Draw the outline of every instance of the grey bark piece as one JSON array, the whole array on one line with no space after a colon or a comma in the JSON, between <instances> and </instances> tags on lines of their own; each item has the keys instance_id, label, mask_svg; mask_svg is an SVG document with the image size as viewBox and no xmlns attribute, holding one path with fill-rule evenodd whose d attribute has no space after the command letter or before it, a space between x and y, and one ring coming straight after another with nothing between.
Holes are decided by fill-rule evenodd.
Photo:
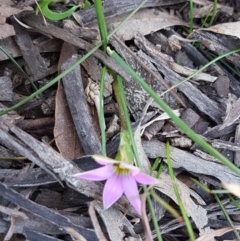
<instances>
[{"instance_id":1,"label":"grey bark piece","mask_svg":"<svg viewBox=\"0 0 240 241\"><path fill-rule=\"evenodd\" d=\"M104 3L104 16L107 18L119 16L119 15L124 14L133 10L139 5L141 4L142 0L134 0L130 1L126 0L119 1L115 0L106 0ZM94 6L88 9L82 10L78 12L82 19L83 24L86 25L93 23L96 23L96 15ZM188 2L185 0L148 0L142 8L151 7L163 6L177 4L185 2Z\"/></svg>"},{"instance_id":2,"label":"grey bark piece","mask_svg":"<svg viewBox=\"0 0 240 241\"><path fill-rule=\"evenodd\" d=\"M199 110L208 116L214 121L218 124L222 122L221 118L224 114L223 110L218 106L216 102L215 102L210 99L198 89L193 85L189 82L185 82L177 87L179 91L181 91ZM159 71L163 73L167 77L165 77L167 82L168 80L170 84L173 85L181 81L182 77L176 73L171 69L169 65L169 61L172 61L168 56L163 54L156 50L155 46L145 39L140 33L135 35L135 44L142 49L149 55L152 57L151 60L157 67Z\"/></svg>"},{"instance_id":3,"label":"grey bark piece","mask_svg":"<svg viewBox=\"0 0 240 241\"><path fill-rule=\"evenodd\" d=\"M48 26L45 26L41 16L36 16L34 12L25 11L18 15L22 20L25 23L32 27L37 31L43 33L43 34L53 36L75 46L84 50L88 51L94 48L95 46L80 38L71 33L69 30L60 28L48 22ZM119 74L128 81L130 79L129 75L115 62L112 58L102 51L98 49L92 55L99 59L111 69L118 73Z\"/></svg>"},{"instance_id":4,"label":"grey bark piece","mask_svg":"<svg viewBox=\"0 0 240 241\"><path fill-rule=\"evenodd\" d=\"M143 78L150 87L160 95L162 92L170 87L162 78L158 73L156 69L149 60L145 58L145 54L140 50L137 55L128 48L125 45L119 38L113 37L110 41L111 43L117 51L125 60L136 72L139 76ZM124 78L124 87L125 93L129 108L132 113L136 119L141 115L142 111L146 104L150 96L141 88L141 86L131 79L126 81ZM173 90L164 96L164 100L174 109L179 108L179 103L184 106L183 102L177 95ZM154 107L157 105L153 103Z\"/></svg>"},{"instance_id":5,"label":"grey bark piece","mask_svg":"<svg viewBox=\"0 0 240 241\"><path fill-rule=\"evenodd\" d=\"M236 174L223 165L219 163L210 162L205 160L185 151L183 151L177 148L171 147L171 154L172 164L173 168L180 168L196 174L202 174L215 177L216 178L223 182L240 184L240 177ZM149 141L144 141L142 142L144 150L149 158L163 157L166 158L166 147L164 143L154 140Z\"/></svg>"},{"instance_id":6,"label":"grey bark piece","mask_svg":"<svg viewBox=\"0 0 240 241\"><path fill-rule=\"evenodd\" d=\"M236 129L235 136L235 141L234 139L235 144L238 144L239 146L240 140L240 125L238 125ZM240 152L235 152L234 157L234 162L236 166L240 167Z\"/></svg>"},{"instance_id":7,"label":"grey bark piece","mask_svg":"<svg viewBox=\"0 0 240 241\"><path fill-rule=\"evenodd\" d=\"M85 94L83 85L82 80L80 67L78 67L63 77L62 79L66 96L70 110L75 126L79 139L86 155L97 154L101 154L101 147L99 138L94 127L93 121L91 116ZM70 60L63 64L61 68L62 72L75 63L78 59L77 55L73 55Z\"/></svg>"},{"instance_id":8,"label":"grey bark piece","mask_svg":"<svg viewBox=\"0 0 240 241\"><path fill-rule=\"evenodd\" d=\"M191 38L200 40L203 45L207 48L215 53L217 53L219 56L228 52L234 49L238 46L240 45L240 39L231 36L227 36L220 34L213 33L208 31L196 30L194 30L192 36L191 34ZM232 62L231 63L238 67L240 67L240 55L237 53L225 57L225 58Z\"/></svg>"},{"instance_id":9,"label":"grey bark piece","mask_svg":"<svg viewBox=\"0 0 240 241\"><path fill-rule=\"evenodd\" d=\"M47 72L47 68L46 64L44 60L41 56L40 54L34 46L32 41L26 29L20 25L12 18L12 23L16 32L15 39L19 47L20 48L24 59L27 63L32 75L34 76L34 79L38 79L44 76L45 76L45 72Z\"/></svg>"},{"instance_id":10,"label":"grey bark piece","mask_svg":"<svg viewBox=\"0 0 240 241\"><path fill-rule=\"evenodd\" d=\"M6 76L2 76L1 78L0 76L0 87L1 85L0 92L0 101L12 101L13 99L13 97L12 82L10 78Z\"/></svg>"},{"instance_id":11,"label":"grey bark piece","mask_svg":"<svg viewBox=\"0 0 240 241\"><path fill-rule=\"evenodd\" d=\"M181 116L181 119L191 128L195 125L200 118L200 116L193 111L193 110L189 108L185 110L184 111Z\"/></svg>"}]
</instances>

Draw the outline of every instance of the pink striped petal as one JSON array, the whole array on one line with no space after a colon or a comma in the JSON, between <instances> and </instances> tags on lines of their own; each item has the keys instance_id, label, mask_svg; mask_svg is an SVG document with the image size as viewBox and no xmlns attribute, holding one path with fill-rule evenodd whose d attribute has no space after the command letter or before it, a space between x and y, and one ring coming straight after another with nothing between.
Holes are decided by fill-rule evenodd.
<instances>
[{"instance_id":1,"label":"pink striped petal","mask_svg":"<svg viewBox=\"0 0 240 241\"><path fill-rule=\"evenodd\" d=\"M76 177L82 179L96 181L100 181L105 180L112 176L114 173L113 168L112 170L112 165L107 165L93 170L81 173L75 174Z\"/></svg>"},{"instance_id":2,"label":"pink striped petal","mask_svg":"<svg viewBox=\"0 0 240 241\"><path fill-rule=\"evenodd\" d=\"M141 203L140 199L137 185L136 181L133 176L129 175L128 176L124 176L122 179L122 184L123 190L126 196L130 202L132 206L133 206L140 216L141 216Z\"/></svg>"},{"instance_id":3,"label":"pink striped petal","mask_svg":"<svg viewBox=\"0 0 240 241\"><path fill-rule=\"evenodd\" d=\"M111 164L118 163L118 161L112 159L104 156L98 155L93 155L92 157L95 161L101 165L107 165Z\"/></svg>"},{"instance_id":4,"label":"pink striped petal","mask_svg":"<svg viewBox=\"0 0 240 241\"><path fill-rule=\"evenodd\" d=\"M122 195L123 193L123 191L121 183L121 177L120 177L116 175L112 175L106 182L105 187L104 185L103 196L103 203L104 209L106 209L113 205Z\"/></svg>"},{"instance_id":5,"label":"pink striped petal","mask_svg":"<svg viewBox=\"0 0 240 241\"><path fill-rule=\"evenodd\" d=\"M143 184L152 185L157 183L155 182L157 182L155 178L154 178L149 175L139 172L138 174L134 175L133 176L138 183Z\"/></svg>"}]
</instances>

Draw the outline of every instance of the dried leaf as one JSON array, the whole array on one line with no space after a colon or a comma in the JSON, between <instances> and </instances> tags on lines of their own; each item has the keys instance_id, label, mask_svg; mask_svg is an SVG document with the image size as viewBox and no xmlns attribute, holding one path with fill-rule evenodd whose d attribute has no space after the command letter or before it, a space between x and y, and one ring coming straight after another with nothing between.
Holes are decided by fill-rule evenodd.
<instances>
[{"instance_id":1,"label":"dried leaf","mask_svg":"<svg viewBox=\"0 0 240 241\"><path fill-rule=\"evenodd\" d=\"M7 24L0 25L0 39L6 38L12 36L16 35L15 34L15 31L13 26L6 23Z\"/></svg>"},{"instance_id":2,"label":"dried leaf","mask_svg":"<svg viewBox=\"0 0 240 241\"><path fill-rule=\"evenodd\" d=\"M73 121L68 107L62 84L62 82L58 82L58 89L56 95L56 101L55 118L54 135L56 144L60 152L66 159L71 160L83 155L83 150L82 150L80 142L77 135Z\"/></svg>"},{"instance_id":3,"label":"dried leaf","mask_svg":"<svg viewBox=\"0 0 240 241\"><path fill-rule=\"evenodd\" d=\"M201 30L209 31L214 32L220 34L232 36L240 38L240 21L236 21L238 22L231 22L219 24L213 26L208 28L202 29Z\"/></svg>"},{"instance_id":4,"label":"dried leaf","mask_svg":"<svg viewBox=\"0 0 240 241\"><path fill-rule=\"evenodd\" d=\"M188 26L188 24L177 17L176 16L172 16L164 12L161 12L155 9L145 9L138 11L130 20L129 19L127 24L126 24L117 31L117 34L123 38L124 40L128 40L133 38L135 33L139 32L144 35L150 34L152 32L158 31L158 30L172 26L179 25ZM109 26L112 28L116 28L116 27L122 20L119 19L117 23L110 24Z\"/></svg>"}]
</instances>

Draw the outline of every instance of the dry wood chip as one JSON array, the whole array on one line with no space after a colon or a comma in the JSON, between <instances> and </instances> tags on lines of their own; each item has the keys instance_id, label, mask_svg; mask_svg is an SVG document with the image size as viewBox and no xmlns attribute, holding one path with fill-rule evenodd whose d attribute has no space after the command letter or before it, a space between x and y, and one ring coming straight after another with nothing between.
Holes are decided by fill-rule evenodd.
<instances>
[{"instance_id":1,"label":"dry wood chip","mask_svg":"<svg viewBox=\"0 0 240 241\"><path fill-rule=\"evenodd\" d=\"M109 208L108 210L103 210L102 205L98 204L100 203L96 201L94 203L94 207L101 217L107 229L107 232L111 240L112 241L122 241L125 235L122 230L123 226L123 222L122 219L125 219L121 212L113 208Z\"/></svg>"},{"instance_id":2,"label":"dry wood chip","mask_svg":"<svg viewBox=\"0 0 240 241\"><path fill-rule=\"evenodd\" d=\"M177 184L181 199L188 215L191 216L194 221L200 232L200 234L204 234L209 231L209 228L205 228L206 224L208 223L207 212L203 207L200 206L205 204L204 203L204 202L198 194L193 191L188 187L180 181L176 180L176 184ZM175 194L173 188L173 184L171 179L169 176L162 173L159 179L157 184L153 187L155 188L161 192L165 194L177 203L176 195ZM197 203L195 203L191 197L191 196L193 197L202 205L195 204Z\"/></svg>"},{"instance_id":3,"label":"dry wood chip","mask_svg":"<svg viewBox=\"0 0 240 241\"><path fill-rule=\"evenodd\" d=\"M226 5L218 4L217 5L217 9L222 12L224 12L231 16L232 16L234 10L233 7L230 7ZM214 4L210 1L206 0L193 0L193 2L199 5L205 5L209 6L210 4L210 6Z\"/></svg>"},{"instance_id":4,"label":"dry wood chip","mask_svg":"<svg viewBox=\"0 0 240 241\"><path fill-rule=\"evenodd\" d=\"M13 217L21 218L25 220L29 219L28 218L26 214L22 212L6 207L5 207L1 205L0 206L0 212L1 212L10 216L15 216Z\"/></svg>"},{"instance_id":5,"label":"dry wood chip","mask_svg":"<svg viewBox=\"0 0 240 241\"><path fill-rule=\"evenodd\" d=\"M240 145L238 144L236 144L230 141L217 140L213 140L212 143L211 143L214 148L228 150L240 152Z\"/></svg>"},{"instance_id":6,"label":"dry wood chip","mask_svg":"<svg viewBox=\"0 0 240 241\"><path fill-rule=\"evenodd\" d=\"M166 89L170 87L160 75L156 72L156 68L142 55L139 50L138 56L127 47L118 37L114 36L110 41L111 43L118 52L133 69L144 79L145 79L148 84L159 94L160 94ZM126 82L124 78L124 86L126 97L128 104L128 106L134 117L137 118L141 115L142 111L148 100L149 96L136 82L132 80ZM171 107L175 109L177 108L179 102L183 106L185 106L183 102L174 91L172 91L164 96L164 100L169 104L170 102ZM153 103L153 106L159 108L156 104Z\"/></svg>"},{"instance_id":7,"label":"dry wood chip","mask_svg":"<svg viewBox=\"0 0 240 241\"><path fill-rule=\"evenodd\" d=\"M116 0L106 0L104 4L104 15L106 18L115 17L125 13L130 12L133 10L142 3L142 0L137 0L131 1L125 0L119 1L118 0L116 5ZM77 13L81 16L83 24L86 25L92 24L97 22L95 10L94 6L86 9L78 11ZM142 8L156 7L160 6L164 6L182 3L188 1L186 0L168 0L160 1L152 0L148 0L144 5Z\"/></svg>"},{"instance_id":8,"label":"dry wood chip","mask_svg":"<svg viewBox=\"0 0 240 241\"><path fill-rule=\"evenodd\" d=\"M172 62L172 58L167 55L160 53L153 44L149 42L146 38L139 33L135 34L135 44L144 51L150 56L148 60L156 65L157 69L162 73L163 73L167 81L173 85L181 81L182 80L181 76L177 74L170 68L169 63ZM180 85L177 88L202 112L209 116L213 120L217 123L221 123L221 118L223 114L221 109L218 104L209 98L198 89L189 82L185 82Z\"/></svg>"},{"instance_id":9,"label":"dry wood chip","mask_svg":"<svg viewBox=\"0 0 240 241\"><path fill-rule=\"evenodd\" d=\"M38 232L36 231L31 230L33 229L28 228L24 228L24 232L23 232L26 237L27 240L41 241L45 240L43 241L61 241L60 239L54 238L54 237L43 234L43 232L39 232L39 229Z\"/></svg>"},{"instance_id":10,"label":"dry wood chip","mask_svg":"<svg viewBox=\"0 0 240 241\"><path fill-rule=\"evenodd\" d=\"M6 23L7 24L0 25L0 39L4 39L10 37L10 36L14 36L15 35L15 31L13 26Z\"/></svg>"},{"instance_id":11,"label":"dry wood chip","mask_svg":"<svg viewBox=\"0 0 240 241\"><path fill-rule=\"evenodd\" d=\"M204 17L210 13L211 10L212 12L213 5L211 4L207 5L206 5L202 7L198 8L194 8L193 13L193 17L196 18L200 18Z\"/></svg>"},{"instance_id":12,"label":"dry wood chip","mask_svg":"<svg viewBox=\"0 0 240 241\"><path fill-rule=\"evenodd\" d=\"M34 79L38 79L42 78L46 76L47 68L47 64L40 54L34 46L29 34L26 29L17 23L15 19L11 18L12 23L16 32L16 34L15 39L18 45L21 50L24 60L26 61L30 70L31 74L34 78Z\"/></svg>"},{"instance_id":13,"label":"dry wood chip","mask_svg":"<svg viewBox=\"0 0 240 241\"><path fill-rule=\"evenodd\" d=\"M174 62L170 62L169 64L171 67L175 72L180 74L184 76L189 76L193 74L198 70L196 69L192 69L185 66L182 66ZM206 73L200 73L196 75L192 78L192 79L196 81L200 81L200 80L212 83L213 82L218 78L216 77Z\"/></svg>"},{"instance_id":14,"label":"dry wood chip","mask_svg":"<svg viewBox=\"0 0 240 241\"><path fill-rule=\"evenodd\" d=\"M13 90L12 81L9 77L5 76L1 76L0 79L0 87L1 85L0 92L0 101L12 101L13 99Z\"/></svg>"},{"instance_id":15,"label":"dry wood chip","mask_svg":"<svg viewBox=\"0 0 240 241\"><path fill-rule=\"evenodd\" d=\"M211 31L212 32L201 29L197 30L194 30L191 36L191 38L197 39L207 48L217 54L220 55L224 54L236 48L237 45L238 47L240 42L239 38L228 36L230 35L219 35ZM227 56L226 59L228 59L234 65L239 67L240 65L240 55L237 53ZM221 74L224 75L224 73ZM221 70L220 73L222 72Z\"/></svg>"},{"instance_id":16,"label":"dry wood chip","mask_svg":"<svg viewBox=\"0 0 240 241\"><path fill-rule=\"evenodd\" d=\"M230 183L235 183L240 184L240 177L228 168L221 164L207 161L195 156L187 151L184 151L174 147L171 147L171 155L173 168L182 168L192 173L201 174L212 176L218 179L218 180ZM149 158L163 157L166 158L166 148L164 143L154 140L149 141L143 141L143 147L146 153Z\"/></svg>"},{"instance_id":17,"label":"dry wood chip","mask_svg":"<svg viewBox=\"0 0 240 241\"><path fill-rule=\"evenodd\" d=\"M240 144L240 125L238 125L236 129L234 143L238 145ZM235 152L234 157L234 161L235 165L239 167L240 165L240 152Z\"/></svg>"},{"instance_id":18,"label":"dry wood chip","mask_svg":"<svg viewBox=\"0 0 240 241\"><path fill-rule=\"evenodd\" d=\"M20 194L13 190L8 188L3 184L0 183L1 196L24 209L29 211L36 215L41 217L47 220L60 227L61 228L70 227L77 231L86 238L87 238L88 241L92 240L92 241L96 240L96 236L94 231L74 224L68 219L55 211L43 206L37 204L26 198Z\"/></svg>"},{"instance_id":19,"label":"dry wood chip","mask_svg":"<svg viewBox=\"0 0 240 241\"><path fill-rule=\"evenodd\" d=\"M85 92L84 90L80 68L79 66L62 78L64 89L68 103L69 108L73 119L78 136L84 151L86 155L97 154L101 153L101 146L98 134L94 125L93 119L90 113ZM76 55L72 55L71 57L66 59L66 61L62 63L61 70L62 72L68 68L80 58Z\"/></svg>"},{"instance_id":20,"label":"dry wood chip","mask_svg":"<svg viewBox=\"0 0 240 241\"><path fill-rule=\"evenodd\" d=\"M240 97L233 105L232 107L227 114L227 115L224 121L222 127L221 125L220 130L224 129L224 128L229 126L234 123L239 119L240 115Z\"/></svg>"},{"instance_id":21,"label":"dry wood chip","mask_svg":"<svg viewBox=\"0 0 240 241\"><path fill-rule=\"evenodd\" d=\"M195 240L197 241L208 241L213 239L211 238L218 237L219 237L230 231L232 231L232 228L228 228L229 227L225 228L219 229L215 231L212 231L211 233L203 235L200 237ZM240 225L236 225L238 226L234 226L235 229L240 230Z\"/></svg>"},{"instance_id":22,"label":"dry wood chip","mask_svg":"<svg viewBox=\"0 0 240 241\"><path fill-rule=\"evenodd\" d=\"M7 18L11 16L19 13L25 10L32 10L32 7L26 7L22 9L15 8L8 6L0 6L0 18L2 17Z\"/></svg>"},{"instance_id":23,"label":"dry wood chip","mask_svg":"<svg viewBox=\"0 0 240 241\"><path fill-rule=\"evenodd\" d=\"M36 16L35 13L25 11L23 14L22 12L20 17L24 22L35 29L35 30L47 35L53 36L56 38L64 40L66 42L84 50L88 51L93 48L95 46L74 35L68 31L68 30L57 27L52 24L48 23L48 26L45 26L41 16ZM92 55L99 59L111 69L118 73L119 74L128 81L130 78L128 74L110 57L107 54L100 50L96 50Z\"/></svg>"}]
</instances>

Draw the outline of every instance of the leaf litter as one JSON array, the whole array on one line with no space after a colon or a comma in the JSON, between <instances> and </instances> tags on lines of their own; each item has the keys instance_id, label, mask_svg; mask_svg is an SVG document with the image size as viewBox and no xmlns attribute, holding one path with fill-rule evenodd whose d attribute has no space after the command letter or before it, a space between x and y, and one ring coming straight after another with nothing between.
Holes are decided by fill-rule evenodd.
<instances>
[{"instance_id":1,"label":"leaf litter","mask_svg":"<svg viewBox=\"0 0 240 241\"><path fill-rule=\"evenodd\" d=\"M99 49L94 55L94 60L86 60L78 70L63 78L64 85L60 82L42 95L7 115L0 117L0 155L6 158L13 157L10 162L4 161L0 162L1 190L0 201L2 218L0 232L3 236L2 241L22 233L28 240L40 240L47 235L55 240L67 240L69 234L76 239L85 240L142 240L156 238L153 226L146 227L146 219L150 219L148 207L143 223L124 195L111 209L103 210L101 199L102 183L77 180L71 176L80 171L92 170L96 165L90 155L100 153L100 139L97 109L86 102L85 110L81 109L87 98L84 90L88 85L88 77L98 86L102 61L114 71L122 75L128 106L133 124L135 141L143 172L149 174L155 159L158 158L163 168L155 188L157 194L161 196L178 210L178 206L166 165L166 152L164 143L168 140L174 145L177 137L183 143L185 136L175 125L150 98L124 71ZM109 41L116 50L139 75L160 95L217 56L239 47L239 6L228 4L227 0L217 5L217 14L211 27L199 28L213 7L212 2L208 1L194 0L194 31L189 36L189 7L185 1L170 0L158 2L150 1ZM80 57L98 40L96 18L93 7L74 13L84 26L69 18L63 28L56 22L50 22L45 27L42 18L33 14L34 1L25 1L24 5L5 2L9 5L0 5L1 12L0 17L0 45L12 55L30 76L38 87L42 86L63 70L71 61L73 53L69 48L62 48L62 44L74 47L74 54ZM193 78L191 82L187 82L164 94L163 98L192 129L215 147L232 162L239 166L239 107L240 90L238 69L239 65L239 54L234 54L223 61L215 63ZM239 204L239 177L222 164L215 162L196 145L189 142L189 144L171 148L171 156L180 195L188 215L191 219L198 240L214 240L214 236L221 240L232 240L233 234L219 208L211 195L192 183L191 178L197 179L213 190L224 187L236 196ZM5 55L1 53L0 83L2 88L0 92L1 108L3 110L32 93L33 89L22 76L19 81L16 76L21 76L17 69ZM106 80L106 91L104 101L104 108L106 125L109 130L107 148L108 155L115 156L118 144L118 110L111 88L111 80ZM155 202L154 209L159 211L158 223L163 235L163 240L172 240L175 231L180 235L173 240L188 240L184 226L172 217L159 203ZM140 1L132 3L123 0L119 5L113 0L105 0L105 10L109 30L114 28ZM51 97L55 97L55 112L43 112L41 105ZM12 18L13 14L22 22L34 29L34 33L22 28ZM29 218L25 222L12 219L17 215ZM74 93L81 80L82 96ZM24 163L14 161L14 157L25 156ZM233 215L234 226L238 229L240 220ZM89 206L97 211L97 222L92 209L89 216L88 211ZM220 197L223 201L228 197L221 193ZM55 118L55 124L49 120L45 117ZM17 207L22 211L9 212ZM48 207L52 201L59 203ZM5 221L5 214L12 218ZM59 9L65 6L56 4ZM6 204L6 198L12 205ZM69 56L63 58L64 52Z\"/></svg>"}]
</instances>

